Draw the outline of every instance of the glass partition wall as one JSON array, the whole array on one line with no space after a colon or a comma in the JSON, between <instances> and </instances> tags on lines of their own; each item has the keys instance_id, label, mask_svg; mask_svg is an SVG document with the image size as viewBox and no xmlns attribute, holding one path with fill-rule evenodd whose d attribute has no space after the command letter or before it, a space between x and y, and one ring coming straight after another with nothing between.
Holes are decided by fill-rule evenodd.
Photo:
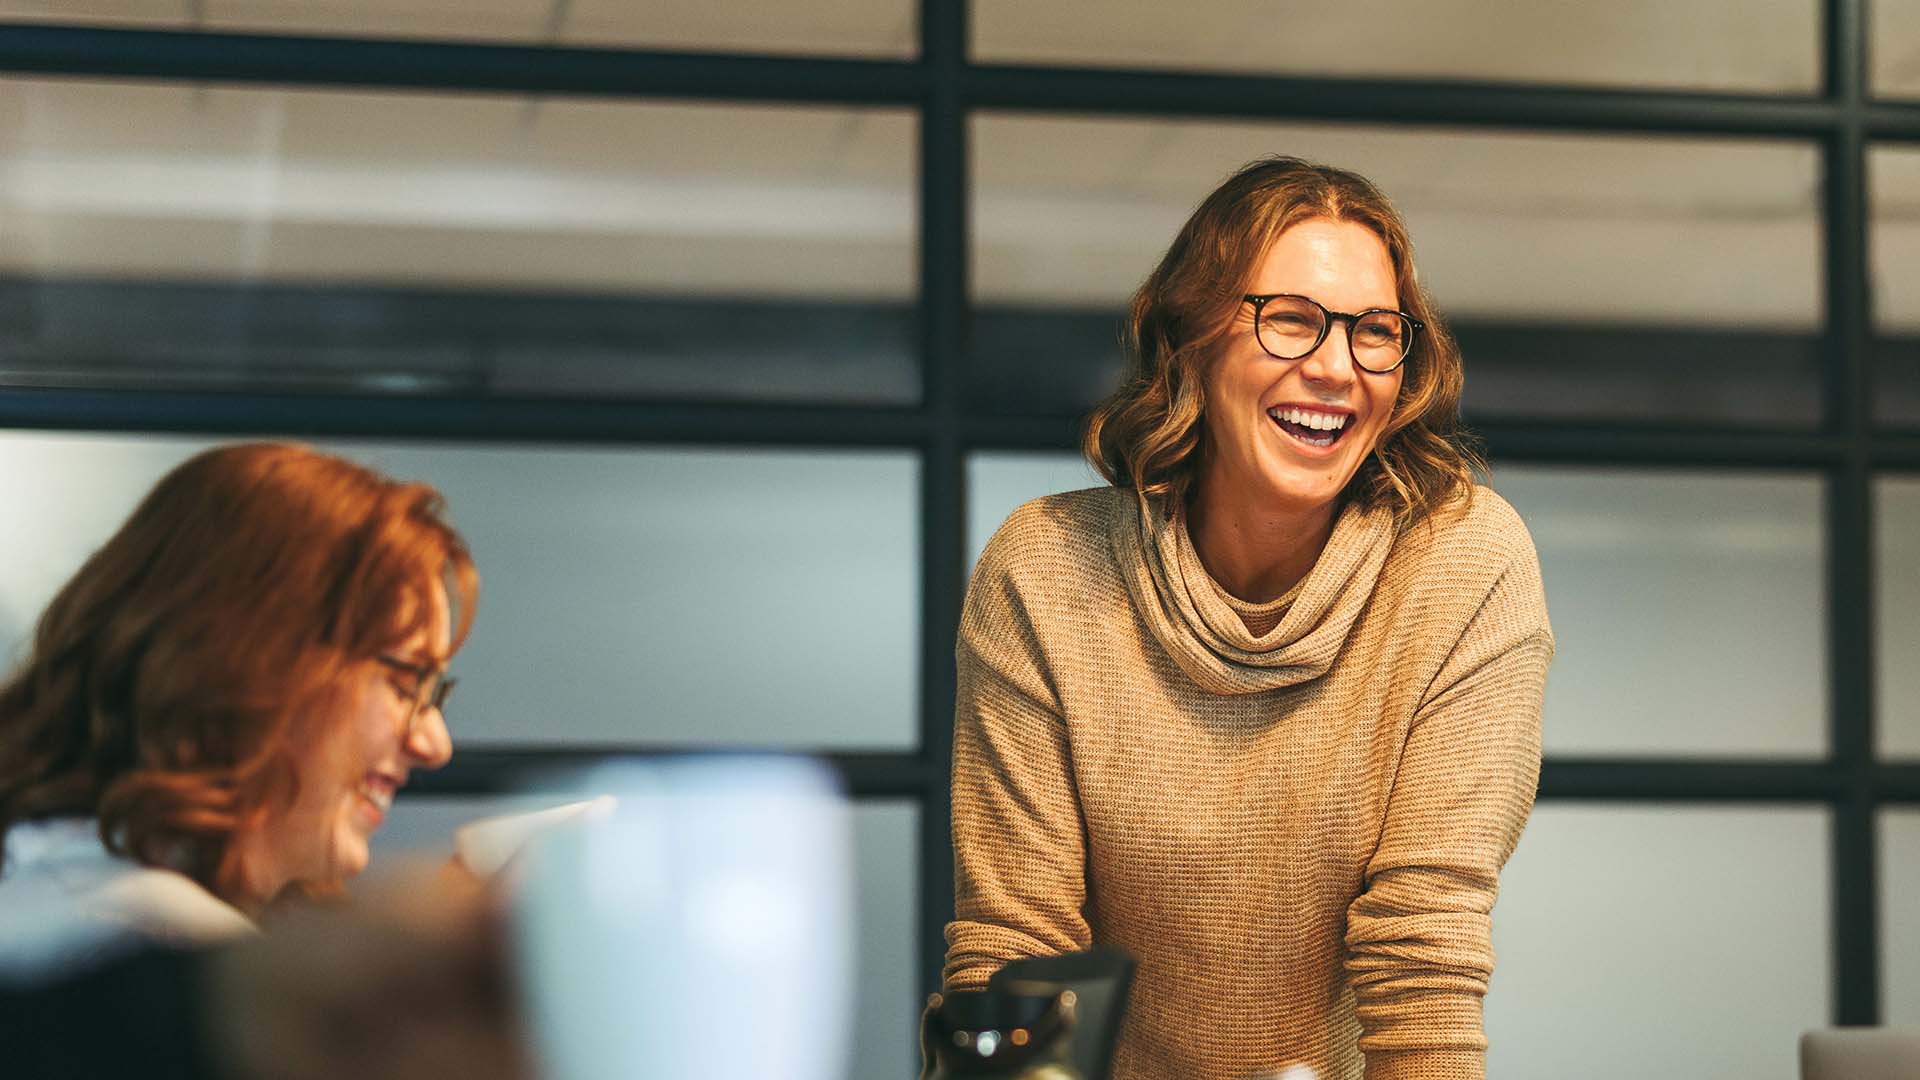
<instances>
[{"instance_id":1,"label":"glass partition wall","mask_svg":"<svg viewBox=\"0 0 1920 1080\"><path fill-rule=\"evenodd\" d=\"M1905 4L1859 0L1535 5L1496 20L1470 0L1403 6L1257 3L1101 4L1100 15L1010 0L838 0L823 4L533 2L284 4L0 1L0 503L0 650L14 651L46 596L164 468L209 441L243 435L298 436L444 488L488 579L454 764L408 789L386 845L432 845L452 822L498 808L533 770L706 745L814 750L839 766L857 800L864 984L860 1078L906 1075L919 996L936 982L952 891L947 799L954 628L972 560L1001 517L1025 498L1097 482L1073 454L1077 419L1115 378L1121 308L1189 210L1231 168L1268 152L1320 158L1374 175L1409 217L1424 274L1466 351L1469 415L1539 546L1561 650L1549 682L1540 808L1506 879L1488 1021L1495 1075L1612 1076L1621 1032L1684 1027L1685 1043L1639 1040L1648 1060L1788 1078L1800 1027L1920 1018L1920 683L1912 676L1920 530L1920 61ZM1726 992L1703 1004L1691 978L1647 979L1660 966L1685 965Z\"/></svg>"}]
</instances>

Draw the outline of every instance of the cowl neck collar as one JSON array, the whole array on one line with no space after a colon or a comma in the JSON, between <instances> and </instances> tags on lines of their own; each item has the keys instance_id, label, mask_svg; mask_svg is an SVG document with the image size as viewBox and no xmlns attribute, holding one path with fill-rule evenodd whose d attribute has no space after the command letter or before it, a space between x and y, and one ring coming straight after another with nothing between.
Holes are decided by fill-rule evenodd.
<instances>
[{"instance_id":1,"label":"cowl neck collar","mask_svg":"<svg viewBox=\"0 0 1920 1080\"><path fill-rule=\"evenodd\" d=\"M1184 511L1168 513L1163 498L1148 498L1113 516L1109 537L1133 601L1157 641L1201 688L1219 694L1255 693L1295 685L1321 676L1330 668L1373 591L1394 537L1392 514L1383 508L1368 510L1350 504L1341 510L1324 551L1306 576L1291 592L1284 614L1270 632L1256 638L1207 573L1190 541Z\"/></svg>"}]
</instances>

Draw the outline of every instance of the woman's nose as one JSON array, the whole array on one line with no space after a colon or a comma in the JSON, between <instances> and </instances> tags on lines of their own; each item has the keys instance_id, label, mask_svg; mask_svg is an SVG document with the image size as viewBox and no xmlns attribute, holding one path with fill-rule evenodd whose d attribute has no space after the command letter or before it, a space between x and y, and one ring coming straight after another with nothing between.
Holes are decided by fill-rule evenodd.
<instances>
[{"instance_id":1,"label":"woman's nose","mask_svg":"<svg viewBox=\"0 0 1920 1080\"><path fill-rule=\"evenodd\" d=\"M1302 359L1301 374L1311 382L1340 385L1354 382L1356 367L1352 356L1346 323L1337 321L1330 326L1320 345Z\"/></svg>"},{"instance_id":2,"label":"woman's nose","mask_svg":"<svg viewBox=\"0 0 1920 1080\"><path fill-rule=\"evenodd\" d=\"M406 752L424 768L436 769L446 764L452 756L451 738L441 710L428 705L410 728L405 743Z\"/></svg>"}]
</instances>

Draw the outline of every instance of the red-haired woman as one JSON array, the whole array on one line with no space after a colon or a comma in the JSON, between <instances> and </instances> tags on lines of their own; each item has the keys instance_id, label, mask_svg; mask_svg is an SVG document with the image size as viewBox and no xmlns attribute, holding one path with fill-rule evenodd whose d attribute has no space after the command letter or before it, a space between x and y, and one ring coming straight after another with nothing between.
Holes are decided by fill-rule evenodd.
<instances>
[{"instance_id":1,"label":"red-haired woman","mask_svg":"<svg viewBox=\"0 0 1920 1080\"><path fill-rule=\"evenodd\" d=\"M1084 448L1113 486L1037 499L1014 512L986 548L972 579L960 629L953 797L958 917L948 930L947 984L975 988L1008 960L1110 945L1139 959L1132 1005L1114 1060L1120 1080L1264 1076L1304 1063L1329 1080L1477 1080L1485 1073L1481 1005L1492 967L1490 917L1499 873L1527 819L1537 779L1543 685L1553 646L1534 546L1514 510L1473 481L1478 460L1458 421L1462 358L1417 279L1405 224L1371 182L1344 170L1278 157L1246 166L1205 199L1132 301L1130 377L1092 416Z\"/></svg>"},{"instance_id":2,"label":"red-haired woman","mask_svg":"<svg viewBox=\"0 0 1920 1080\"><path fill-rule=\"evenodd\" d=\"M450 686L445 666L471 624L478 581L465 544L444 518L439 495L424 485L398 483L352 463L294 445L253 444L210 449L172 470L57 595L37 625L25 663L0 689L0 974L30 978L136 941L199 945L249 933L261 911L290 889L324 895L366 866L370 839L411 771L444 765L452 749L440 710Z\"/></svg>"}]
</instances>

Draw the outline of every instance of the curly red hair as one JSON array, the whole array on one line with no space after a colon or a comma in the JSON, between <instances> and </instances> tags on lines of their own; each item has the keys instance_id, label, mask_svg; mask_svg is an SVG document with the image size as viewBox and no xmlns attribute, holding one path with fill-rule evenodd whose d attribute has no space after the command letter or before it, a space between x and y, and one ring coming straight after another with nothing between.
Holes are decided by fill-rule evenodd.
<instances>
[{"instance_id":1,"label":"curly red hair","mask_svg":"<svg viewBox=\"0 0 1920 1080\"><path fill-rule=\"evenodd\" d=\"M471 625L479 582L466 544L445 519L441 497L429 486L396 482L346 460L292 444L246 444L215 448L189 459L162 479L115 535L61 589L38 623L27 660L0 689L0 852L14 822L66 815L96 816L104 845L141 863L178 869L231 903L244 887L233 837L291 805L298 791L294 763L338 713L332 707L347 671L420 633L432 615L431 590L445 587L456 614L451 645L457 650Z\"/></svg>"}]
</instances>

